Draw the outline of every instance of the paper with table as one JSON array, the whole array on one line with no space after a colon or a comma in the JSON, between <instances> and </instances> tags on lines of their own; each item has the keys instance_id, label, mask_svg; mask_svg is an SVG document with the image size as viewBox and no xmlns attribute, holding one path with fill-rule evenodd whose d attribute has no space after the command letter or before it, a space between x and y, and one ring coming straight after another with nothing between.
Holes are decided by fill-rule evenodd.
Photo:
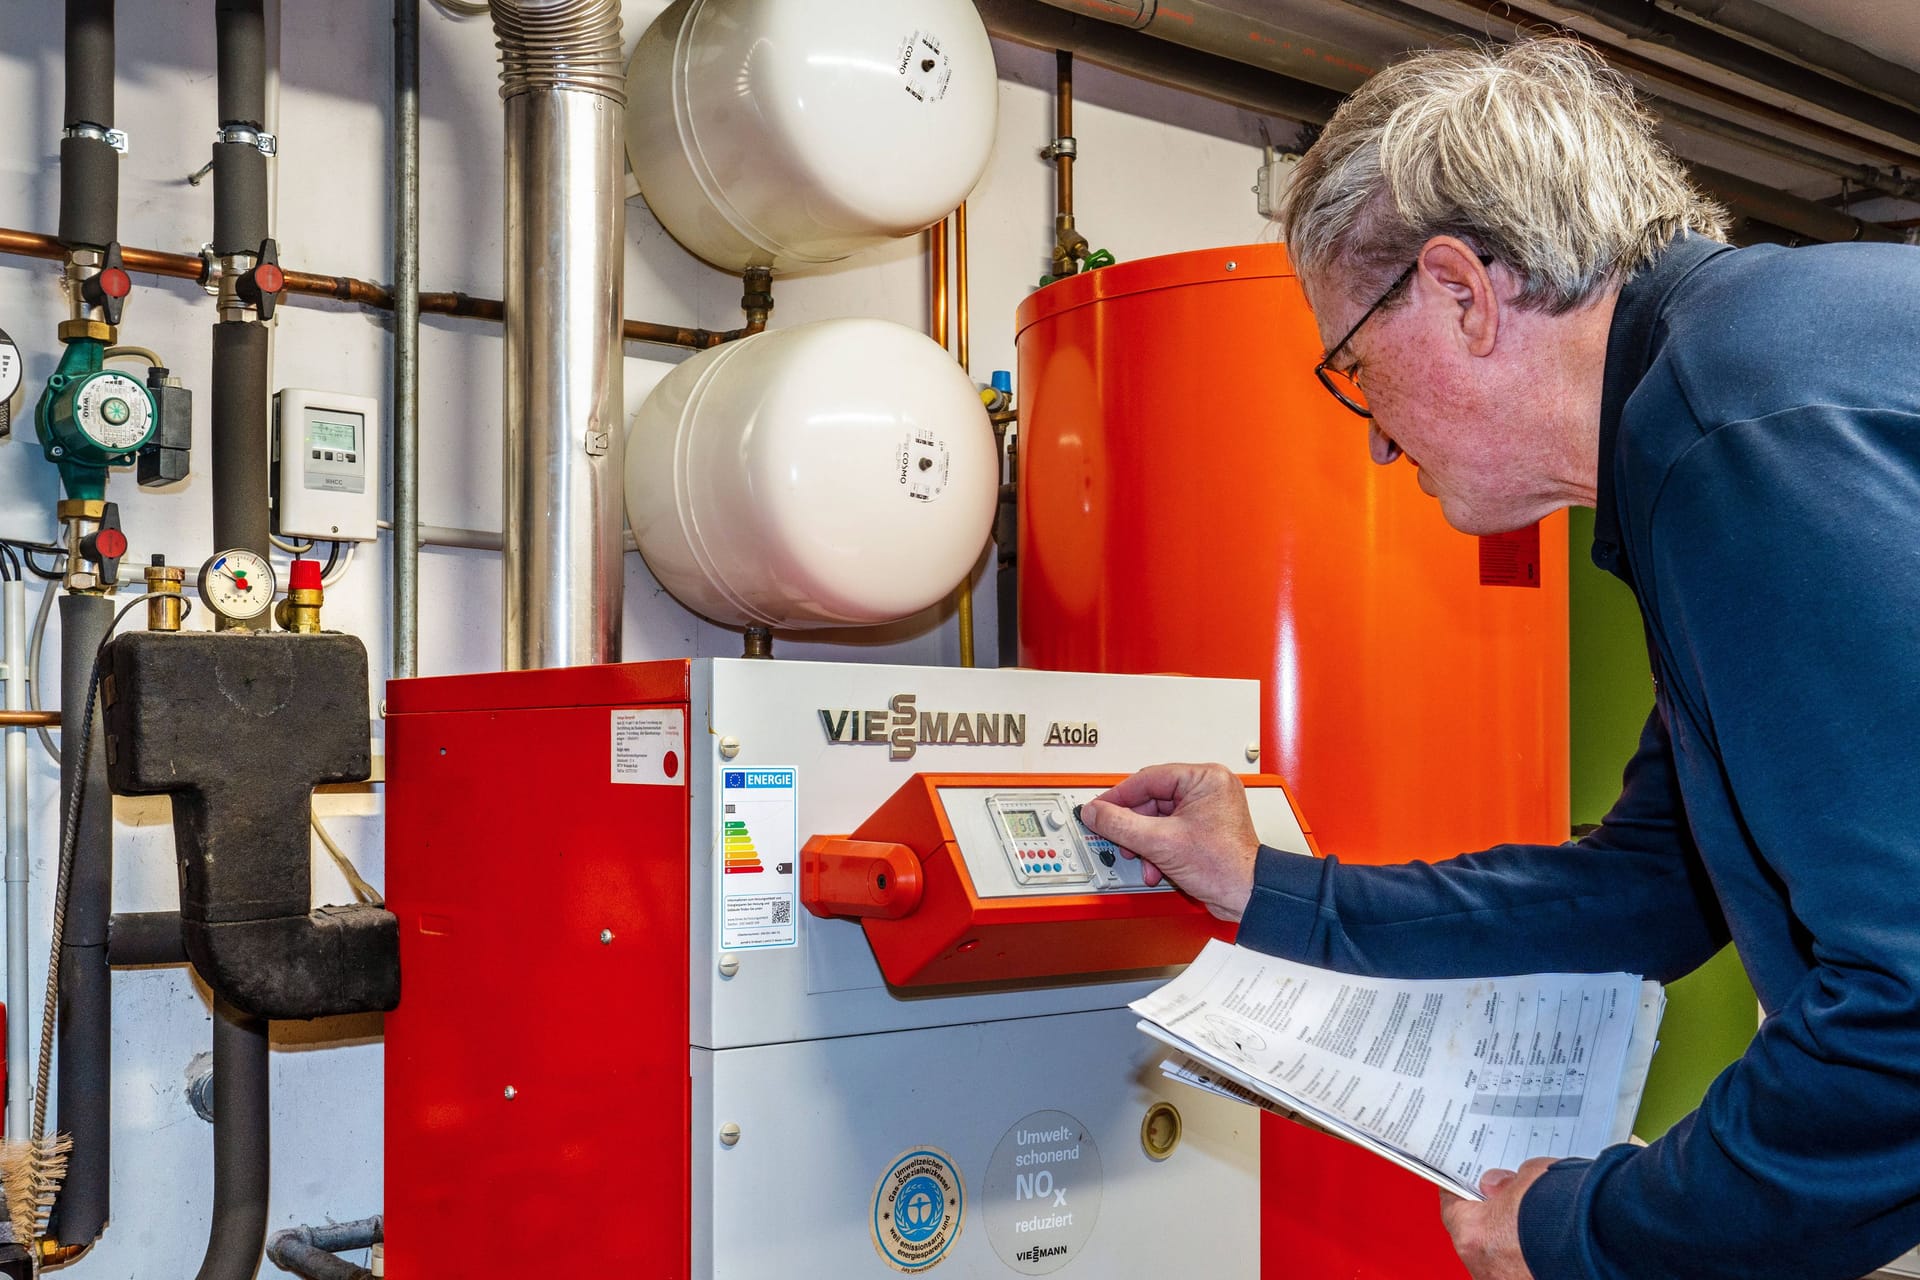
<instances>
[{"instance_id":1,"label":"paper with table","mask_svg":"<svg viewBox=\"0 0 1920 1280\"><path fill-rule=\"evenodd\" d=\"M1162 1066L1168 1076L1292 1116L1361 1145L1457 1194L1478 1200L1478 1179L1487 1168L1513 1169L1532 1156L1590 1156L1629 1137L1652 1056L1666 997L1660 984L1627 974L1548 974L1476 979L1389 979L1353 977L1212 941L1180 977L1130 1006L1144 1018L1139 1027L1179 1052Z\"/></svg>"}]
</instances>

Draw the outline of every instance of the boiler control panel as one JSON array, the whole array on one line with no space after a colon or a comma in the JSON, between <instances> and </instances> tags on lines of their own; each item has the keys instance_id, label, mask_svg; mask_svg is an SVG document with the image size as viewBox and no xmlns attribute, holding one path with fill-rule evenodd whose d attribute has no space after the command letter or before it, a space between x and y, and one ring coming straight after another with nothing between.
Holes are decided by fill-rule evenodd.
<instances>
[{"instance_id":1,"label":"boiler control panel","mask_svg":"<svg viewBox=\"0 0 1920 1280\"><path fill-rule=\"evenodd\" d=\"M801 901L816 917L859 919L887 981L901 988L1155 970L1189 961L1209 937L1230 937L1232 928L1166 882L1148 888L1142 866L1079 821L1080 806L1114 786L1125 775L1053 775L919 774L910 779L850 835L816 835L802 848ZM1252 775L1241 779L1261 842L1280 850L1311 856L1311 839L1278 778Z\"/></svg>"},{"instance_id":2,"label":"boiler control panel","mask_svg":"<svg viewBox=\"0 0 1920 1280\"><path fill-rule=\"evenodd\" d=\"M939 795L981 896L995 897L1023 891L1051 892L1144 889L1139 861L1123 857L1112 843L1097 835L1078 819L1080 804L1100 793L1101 788L1085 788L1070 792L1050 789L992 790L941 787ZM996 838L991 846L980 841L967 812L978 805L984 813ZM996 851L1004 857L1012 883L1002 883L989 866Z\"/></svg>"}]
</instances>

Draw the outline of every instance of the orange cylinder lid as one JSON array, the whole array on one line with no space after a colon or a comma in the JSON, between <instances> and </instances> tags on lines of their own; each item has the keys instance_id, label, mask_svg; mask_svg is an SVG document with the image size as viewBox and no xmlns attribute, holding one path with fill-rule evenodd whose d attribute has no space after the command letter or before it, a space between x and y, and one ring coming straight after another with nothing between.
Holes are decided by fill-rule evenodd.
<instances>
[{"instance_id":1,"label":"orange cylinder lid","mask_svg":"<svg viewBox=\"0 0 1920 1280\"><path fill-rule=\"evenodd\" d=\"M1147 292L1223 280L1292 277L1295 273L1284 245L1276 242L1189 251L1098 268L1056 281L1028 296L1016 310L1016 337L1036 323L1091 304Z\"/></svg>"}]
</instances>

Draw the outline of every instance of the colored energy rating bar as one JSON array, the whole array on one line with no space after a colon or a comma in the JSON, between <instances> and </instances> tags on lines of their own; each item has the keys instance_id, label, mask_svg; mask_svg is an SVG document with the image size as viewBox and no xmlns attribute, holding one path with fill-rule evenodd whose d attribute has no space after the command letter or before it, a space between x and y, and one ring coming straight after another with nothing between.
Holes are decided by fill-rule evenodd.
<instances>
[{"instance_id":1,"label":"colored energy rating bar","mask_svg":"<svg viewBox=\"0 0 1920 1280\"><path fill-rule=\"evenodd\" d=\"M727 820L725 824L724 847L724 872L728 874L760 872L764 870L763 864L758 860L757 851L744 822L739 820Z\"/></svg>"}]
</instances>

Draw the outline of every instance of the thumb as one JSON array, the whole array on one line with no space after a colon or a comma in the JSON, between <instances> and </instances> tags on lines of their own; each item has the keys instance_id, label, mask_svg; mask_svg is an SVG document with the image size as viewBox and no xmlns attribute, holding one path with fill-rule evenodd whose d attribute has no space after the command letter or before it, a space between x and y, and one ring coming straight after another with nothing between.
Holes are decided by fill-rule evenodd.
<instances>
[{"instance_id":1,"label":"thumb","mask_svg":"<svg viewBox=\"0 0 1920 1280\"><path fill-rule=\"evenodd\" d=\"M1491 1169L1484 1172L1478 1187L1484 1196L1494 1196L1517 1176L1514 1171L1499 1169Z\"/></svg>"},{"instance_id":2,"label":"thumb","mask_svg":"<svg viewBox=\"0 0 1920 1280\"><path fill-rule=\"evenodd\" d=\"M1152 843L1153 824L1156 820L1139 815L1123 807L1106 801L1092 800L1082 805L1080 815L1083 822L1097 834L1130 851L1137 853L1146 851L1144 846Z\"/></svg>"}]
</instances>

